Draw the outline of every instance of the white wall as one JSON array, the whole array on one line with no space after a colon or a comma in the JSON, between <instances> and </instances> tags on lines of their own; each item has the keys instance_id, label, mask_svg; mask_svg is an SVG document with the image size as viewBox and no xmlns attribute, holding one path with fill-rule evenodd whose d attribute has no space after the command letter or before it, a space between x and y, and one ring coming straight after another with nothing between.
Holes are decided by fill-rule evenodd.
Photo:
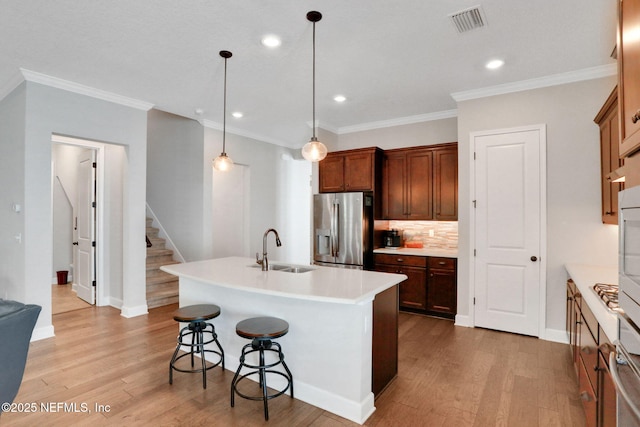
<instances>
[{"instance_id":1,"label":"white wall","mask_svg":"<svg viewBox=\"0 0 640 427\"><path fill-rule=\"evenodd\" d=\"M76 161L78 148L68 145L54 144L52 148L53 165L53 266L52 277L56 277L56 271L67 270L72 274L71 264L73 264L73 222L76 198L76 187L77 165Z\"/></svg>"},{"instance_id":2,"label":"white wall","mask_svg":"<svg viewBox=\"0 0 640 427\"><path fill-rule=\"evenodd\" d=\"M24 119L26 132L20 145L24 151L24 191L19 201L23 205L24 225L23 244L16 248L15 242L2 241L0 252L9 249L24 252L24 263L12 266L23 272L24 278L14 285L23 289L20 301L37 304L43 307L33 336L37 338L52 334L51 311L52 232L51 179L52 134L57 133L81 138L118 144L126 147L125 181L122 254L123 262L123 302L122 313L125 317L146 312L145 278L145 190L146 168L146 111L120 105L27 81Z\"/></svg>"},{"instance_id":3,"label":"white wall","mask_svg":"<svg viewBox=\"0 0 640 427\"><path fill-rule=\"evenodd\" d=\"M147 202L169 236L187 262L202 259L203 235L201 228L203 221L203 209L202 188L204 177L202 166L203 140L203 128L197 121L156 110L150 110L148 114L147 179Z\"/></svg>"},{"instance_id":4,"label":"white wall","mask_svg":"<svg viewBox=\"0 0 640 427\"><path fill-rule=\"evenodd\" d=\"M226 138L226 151L235 163L246 165L250 168L249 198L250 202L249 236L250 240L250 253L262 253L263 233L270 228L277 228L283 247L277 248L273 236L268 237L268 248L269 259L290 262L287 252L294 243L300 244L299 229L294 224L283 221L289 215L297 216L292 211L288 211L284 200L291 196L288 189L288 180L309 181L303 170L296 171L288 166L291 157L297 153L290 149L227 133ZM204 155L201 160L204 173L203 199L204 203L204 218L211 218L212 170L211 161L222 152L222 131L204 127ZM211 229L204 226L205 236L211 236ZM203 253L203 258L210 257L210 254ZM213 245L225 243L213 241ZM308 211L299 214L308 216Z\"/></svg>"},{"instance_id":5,"label":"white wall","mask_svg":"<svg viewBox=\"0 0 640 427\"><path fill-rule=\"evenodd\" d=\"M214 257L217 245L226 245L225 239L217 240L213 234L211 220L213 216L212 185L212 160L222 152L222 131L202 126L196 121L152 109L149 113L149 125L147 199L150 207L186 261L194 261ZM293 167L291 158L298 153L289 149L237 135L226 133L226 151L235 163L249 168L249 229L250 253L262 252L262 237L267 228L277 228L284 248L276 248L273 236L269 237L268 253L271 259L294 262L284 258L304 256L304 252L291 252L293 247L306 246L308 254L308 240L301 244L300 231L302 227L296 218L308 219L310 204L302 213L300 204L292 204L289 198L292 194L291 185L299 187L299 182L308 182L310 166L306 169Z\"/></svg>"},{"instance_id":6,"label":"white wall","mask_svg":"<svg viewBox=\"0 0 640 427\"><path fill-rule=\"evenodd\" d=\"M26 84L23 83L5 98L0 101L0 180L3 184L0 194L0 254L0 298L24 301L26 297L24 260L25 254L22 245L15 239L16 235L24 236L24 228L25 218L24 214L25 172L24 168L25 162L24 140L25 132ZM22 212L16 213L13 209L14 204L21 204Z\"/></svg>"},{"instance_id":7,"label":"white wall","mask_svg":"<svg viewBox=\"0 0 640 427\"><path fill-rule=\"evenodd\" d=\"M615 265L617 254L617 227L601 224L599 127L592 121L616 83L615 77L611 77L467 101L458 103L459 161L459 217L458 314L469 315L470 247L469 231L470 215L470 132L539 124L547 125L547 317L547 329L564 330L566 273L563 264L570 262Z\"/></svg>"}]
</instances>

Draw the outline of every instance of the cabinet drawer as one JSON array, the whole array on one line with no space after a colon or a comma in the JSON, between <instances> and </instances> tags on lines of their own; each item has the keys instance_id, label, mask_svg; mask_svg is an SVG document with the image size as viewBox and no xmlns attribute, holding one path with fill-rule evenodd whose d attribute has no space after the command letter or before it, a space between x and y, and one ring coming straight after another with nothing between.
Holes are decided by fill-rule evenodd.
<instances>
[{"instance_id":1,"label":"cabinet drawer","mask_svg":"<svg viewBox=\"0 0 640 427\"><path fill-rule=\"evenodd\" d=\"M598 348L597 343L589 328L586 327L586 321L583 315L581 318L582 325L580 325L580 336L579 357L584 365L585 370L593 388L596 389L597 381Z\"/></svg>"},{"instance_id":2,"label":"cabinet drawer","mask_svg":"<svg viewBox=\"0 0 640 427\"><path fill-rule=\"evenodd\" d=\"M452 258L436 257L429 257L428 266L432 268L447 269L455 269L456 263L456 259Z\"/></svg>"},{"instance_id":3,"label":"cabinet drawer","mask_svg":"<svg viewBox=\"0 0 640 427\"><path fill-rule=\"evenodd\" d=\"M407 265L408 266L422 267L426 268L427 264L427 257L417 256L394 255L390 254L374 254L375 265L376 264Z\"/></svg>"}]
</instances>

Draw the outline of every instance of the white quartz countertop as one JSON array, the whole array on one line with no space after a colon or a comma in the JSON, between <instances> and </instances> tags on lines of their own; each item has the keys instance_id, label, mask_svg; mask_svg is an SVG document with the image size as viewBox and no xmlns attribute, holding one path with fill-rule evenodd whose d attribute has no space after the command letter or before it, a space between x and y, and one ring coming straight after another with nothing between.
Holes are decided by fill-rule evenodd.
<instances>
[{"instance_id":1,"label":"white quartz countertop","mask_svg":"<svg viewBox=\"0 0 640 427\"><path fill-rule=\"evenodd\" d=\"M458 253L457 249L449 249L427 248L410 248L402 247L397 249L386 248L382 248L374 249L374 253L390 254L395 255L411 255L420 256L439 257L456 258L458 257Z\"/></svg>"},{"instance_id":2,"label":"white quartz countertop","mask_svg":"<svg viewBox=\"0 0 640 427\"><path fill-rule=\"evenodd\" d=\"M566 264L565 267L571 279L575 282L578 289L582 295L583 300L590 308L604 332L611 341L618 339L618 318L616 313L610 311L601 300L592 287L597 283L618 284L618 271L617 266L599 266L579 264Z\"/></svg>"},{"instance_id":3,"label":"white quartz countertop","mask_svg":"<svg viewBox=\"0 0 640 427\"><path fill-rule=\"evenodd\" d=\"M300 266L314 269L303 273L293 273L274 270L263 271L253 258L230 257L162 266L161 270L177 276L225 287L244 290L249 292L309 300L349 304L356 304L373 300L375 295L405 280L407 275L320 266ZM269 260L269 265L286 264L273 260Z\"/></svg>"}]
</instances>

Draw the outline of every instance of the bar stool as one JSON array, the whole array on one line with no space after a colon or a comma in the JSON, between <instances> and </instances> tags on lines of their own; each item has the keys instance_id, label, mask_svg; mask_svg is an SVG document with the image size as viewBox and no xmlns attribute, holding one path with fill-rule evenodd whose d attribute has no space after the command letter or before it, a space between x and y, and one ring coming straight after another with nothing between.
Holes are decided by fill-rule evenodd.
<instances>
[{"instance_id":1,"label":"bar stool","mask_svg":"<svg viewBox=\"0 0 640 427\"><path fill-rule=\"evenodd\" d=\"M265 420L269 420L268 407L268 401L283 394L289 389L292 399L294 396L292 375L284 360L284 355L279 344L271 340L285 335L288 331L289 326L287 322L281 319L272 317L257 317L241 321L236 326L236 332L240 337L251 339L251 343L244 346L240 358L240 363L231 384L231 407L233 407L235 394L250 400L263 400ZM262 396L251 396L244 394L238 390L238 384L246 377L257 374L262 392ZM266 374L282 375L287 381L287 385L282 390L269 394L267 389ZM252 365L246 361L246 355L258 352L259 365ZM274 352L278 359L272 363L265 362L265 352ZM270 369L281 364L287 373ZM243 375L239 375L244 366L253 370Z\"/></svg>"},{"instance_id":2,"label":"bar stool","mask_svg":"<svg viewBox=\"0 0 640 427\"><path fill-rule=\"evenodd\" d=\"M172 314L175 321L182 322L190 322L187 326L182 328L177 339L177 345L170 362L169 379L169 383L173 384L173 369L180 372L193 373L202 372L203 380L203 388L206 388L206 371L220 365L224 371L224 352L217 338L214 325L205 321L215 318L220 315L220 307L212 304L201 304L182 307L177 310ZM176 362L186 356L190 356L191 365L191 369L185 369L176 367ZM207 367L206 364L205 353L212 353L217 355L219 360ZM194 363L194 354L199 354L201 359L202 368L195 368ZM189 347L189 351L179 356L177 355L182 346ZM206 349L205 346L211 343L215 343L219 350ZM205 335L207 339L205 342Z\"/></svg>"}]
</instances>

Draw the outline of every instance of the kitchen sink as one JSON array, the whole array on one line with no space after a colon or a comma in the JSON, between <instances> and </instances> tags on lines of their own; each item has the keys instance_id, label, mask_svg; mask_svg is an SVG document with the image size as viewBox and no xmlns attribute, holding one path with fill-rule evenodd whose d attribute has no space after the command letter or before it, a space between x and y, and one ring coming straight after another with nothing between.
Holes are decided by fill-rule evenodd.
<instances>
[{"instance_id":1,"label":"kitchen sink","mask_svg":"<svg viewBox=\"0 0 640 427\"><path fill-rule=\"evenodd\" d=\"M273 271L278 271L292 273L303 273L308 272L314 270L314 268L310 267L297 266L293 265L281 264L271 264L268 266L268 270ZM262 265L255 264L248 267L255 268L262 268Z\"/></svg>"}]
</instances>

